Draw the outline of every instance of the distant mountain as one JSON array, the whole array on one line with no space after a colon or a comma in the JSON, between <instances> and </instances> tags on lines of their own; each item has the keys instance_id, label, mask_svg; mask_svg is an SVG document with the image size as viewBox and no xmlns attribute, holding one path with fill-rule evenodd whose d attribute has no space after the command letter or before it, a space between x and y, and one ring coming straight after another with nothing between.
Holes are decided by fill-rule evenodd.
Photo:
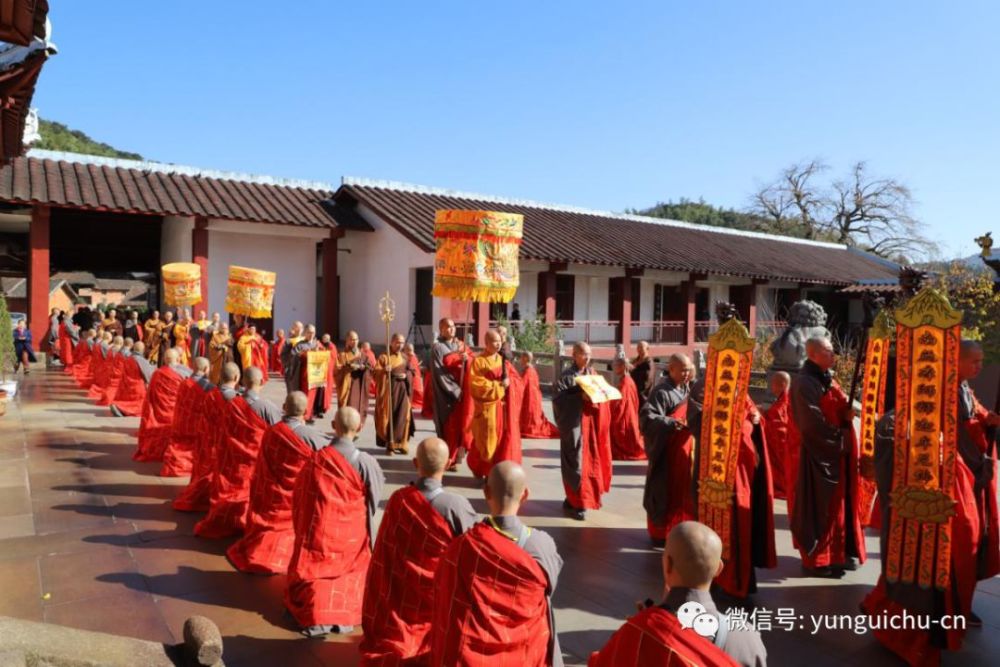
<instances>
[{"instance_id":1,"label":"distant mountain","mask_svg":"<svg viewBox=\"0 0 1000 667\"><path fill-rule=\"evenodd\" d=\"M140 154L119 150L105 143L96 141L83 132L69 128L63 124L56 122L39 119L39 126L40 140L30 146L35 148L125 159L140 160L144 159Z\"/></svg>"}]
</instances>

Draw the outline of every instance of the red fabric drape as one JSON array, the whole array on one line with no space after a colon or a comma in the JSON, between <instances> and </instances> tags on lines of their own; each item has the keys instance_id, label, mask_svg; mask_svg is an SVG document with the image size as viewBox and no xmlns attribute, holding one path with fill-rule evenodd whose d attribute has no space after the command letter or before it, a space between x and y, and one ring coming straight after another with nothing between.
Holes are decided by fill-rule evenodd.
<instances>
[{"instance_id":1,"label":"red fabric drape","mask_svg":"<svg viewBox=\"0 0 1000 667\"><path fill-rule=\"evenodd\" d=\"M671 528L682 521L696 519L696 510L691 490L692 475L693 438L688 428L681 428L670 435L666 444L667 451L664 455L668 457L668 476L665 482L669 490L665 523L661 525L655 525L647 517L647 530L653 539L664 539ZM688 405L686 400L672 414L672 418L686 422Z\"/></svg>"},{"instance_id":2,"label":"red fabric drape","mask_svg":"<svg viewBox=\"0 0 1000 667\"><path fill-rule=\"evenodd\" d=\"M173 369L168 366L164 366L157 369L152 375L143 406L138 436L138 447L132 459L139 461L161 461L172 432L175 407L179 392L184 379Z\"/></svg>"},{"instance_id":3,"label":"red fabric drape","mask_svg":"<svg viewBox=\"0 0 1000 667\"><path fill-rule=\"evenodd\" d=\"M206 392L199 386L197 381L192 375L183 382L179 391L174 413L173 428L163 458L163 463L159 475L163 477L177 477L189 475L193 465L194 452L198 439L203 396Z\"/></svg>"},{"instance_id":4,"label":"red fabric drape","mask_svg":"<svg viewBox=\"0 0 1000 667\"><path fill-rule=\"evenodd\" d=\"M439 561L453 538L450 526L415 487L407 486L394 493L386 506L368 573L363 608L364 637L360 646L363 665L398 665L404 661L425 662L429 659L429 636L435 591L434 577Z\"/></svg>"},{"instance_id":5,"label":"red fabric drape","mask_svg":"<svg viewBox=\"0 0 1000 667\"><path fill-rule=\"evenodd\" d=\"M654 605L632 617L617 631L600 651L592 653L588 662L588 667L645 667L653 665L695 667L738 667L737 663L727 654L708 640L700 636L692 629L684 629L675 615L669 611Z\"/></svg>"},{"instance_id":6,"label":"red fabric drape","mask_svg":"<svg viewBox=\"0 0 1000 667\"><path fill-rule=\"evenodd\" d=\"M559 439L559 434L558 428L548 420L543 411L543 398L536 368L532 366L527 366L522 374L523 388L523 395L520 419L521 425L521 436L525 439Z\"/></svg>"},{"instance_id":7,"label":"red fabric drape","mask_svg":"<svg viewBox=\"0 0 1000 667\"><path fill-rule=\"evenodd\" d=\"M367 523L366 488L360 476L343 456L330 445L315 453L302 472L293 501L293 519L295 534L295 545L291 563L288 569L285 605L300 626L329 625L356 625L361 624L364 586L371 557L370 540Z\"/></svg>"},{"instance_id":8,"label":"red fabric drape","mask_svg":"<svg viewBox=\"0 0 1000 667\"><path fill-rule=\"evenodd\" d=\"M564 484L564 489L567 498L572 506L579 509L601 509L601 495L611 489L612 468L610 434L610 408L608 403L593 404L583 399L581 426L581 483L579 491Z\"/></svg>"},{"instance_id":9,"label":"red fabric drape","mask_svg":"<svg viewBox=\"0 0 1000 667\"><path fill-rule=\"evenodd\" d=\"M505 361L509 382L505 395L497 411L497 445L491 460L484 460L478 448L471 440L467 460L470 470L478 477L485 478L494 464L507 460L520 464L522 460L522 453L520 427L520 416L523 390L520 376L510 363ZM465 411L466 421L464 431L471 434L472 412L475 406L469 393L469 408ZM502 370L498 368L486 375L490 380L499 381L502 377Z\"/></svg>"},{"instance_id":10,"label":"red fabric drape","mask_svg":"<svg viewBox=\"0 0 1000 667\"><path fill-rule=\"evenodd\" d=\"M424 379L421 372L419 364L415 355L410 355L409 360L409 366L413 373L413 390L411 398L411 408L414 414L418 413L422 410L424 402Z\"/></svg>"},{"instance_id":11,"label":"red fabric drape","mask_svg":"<svg viewBox=\"0 0 1000 667\"><path fill-rule=\"evenodd\" d=\"M75 346L74 353L74 364L71 370L77 385L82 388L86 374L89 370L91 352L84 339L81 338L80 342Z\"/></svg>"},{"instance_id":12,"label":"red fabric drape","mask_svg":"<svg viewBox=\"0 0 1000 667\"><path fill-rule=\"evenodd\" d=\"M435 592L431 636L431 664L438 666L467 665L516 665L526 667L540 667L546 664L551 630L548 619L547 580L543 570L531 556L514 542L485 524L478 524L464 535L454 540L441 558L435 577Z\"/></svg>"},{"instance_id":13,"label":"red fabric drape","mask_svg":"<svg viewBox=\"0 0 1000 667\"><path fill-rule=\"evenodd\" d=\"M284 574L288 568L295 541L295 535L292 519L292 502L295 485L301 471L314 452L312 448L300 439L286 423L279 422L268 429L264 436L252 479L246 529L243 537L227 550L228 559L239 571L263 574Z\"/></svg>"},{"instance_id":14,"label":"red fabric drape","mask_svg":"<svg viewBox=\"0 0 1000 667\"><path fill-rule=\"evenodd\" d=\"M646 460L638 417L639 403L638 394L634 381L627 373L623 375L619 389L622 395L622 400L610 402L610 435L613 460Z\"/></svg>"},{"instance_id":15,"label":"red fabric drape","mask_svg":"<svg viewBox=\"0 0 1000 667\"><path fill-rule=\"evenodd\" d=\"M764 416L764 423L769 459L771 466L774 494L774 498L785 499L787 495L786 488L786 482L788 475L790 442L789 437L789 429L791 421L789 392L786 390L768 409Z\"/></svg>"},{"instance_id":16,"label":"red fabric drape","mask_svg":"<svg viewBox=\"0 0 1000 667\"><path fill-rule=\"evenodd\" d=\"M423 377L423 401L421 411L421 416L428 419L432 419L434 414L433 381L430 368L424 370Z\"/></svg>"},{"instance_id":17,"label":"red fabric drape","mask_svg":"<svg viewBox=\"0 0 1000 667\"><path fill-rule=\"evenodd\" d=\"M134 357L126 357L123 362L122 378L119 383L114 397L111 403L117 406L121 412L128 416L137 416L141 415L147 391L146 383L139 366Z\"/></svg>"},{"instance_id":18,"label":"red fabric drape","mask_svg":"<svg viewBox=\"0 0 1000 667\"><path fill-rule=\"evenodd\" d=\"M111 370L115 353L108 349L102 355L99 347L95 347L95 352L92 363L93 373L93 383L89 386L87 397L95 401L99 400L103 395L107 388L110 380Z\"/></svg>"},{"instance_id":19,"label":"red fabric drape","mask_svg":"<svg viewBox=\"0 0 1000 667\"><path fill-rule=\"evenodd\" d=\"M285 338L278 338L271 344L270 363L270 370L277 373L281 374L285 373L281 359L281 355L286 343Z\"/></svg>"},{"instance_id":20,"label":"red fabric drape","mask_svg":"<svg viewBox=\"0 0 1000 667\"><path fill-rule=\"evenodd\" d=\"M985 454L989 457L986 464L995 466L989 482L976 496L978 518L984 539L982 545L977 567L979 579L988 579L1000 573L1000 513L998 513L997 484L995 453L990 452L990 442L987 436L987 420L989 413L973 396L974 405L972 417L962 425L970 439L975 443L980 452Z\"/></svg>"},{"instance_id":21,"label":"red fabric drape","mask_svg":"<svg viewBox=\"0 0 1000 667\"><path fill-rule=\"evenodd\" d=\"M209 511L212 481L219 461L219 451L226 436L226 423L229 404L218 389L212 389L203 396L194 449L190 482L172 502L173 508L180 511L202 512Z\"/></svg>"},{"instance_id":22,"label":"red fabric drape","mask_svg":"<svg viewBox=\"0 0 1000 667\"><path fill-rule=\"evenodd\" d=\"M129 357L119 352L112 355L109 366L108 379L105 389L95 404L101 406L106 406L111 404L116 396L124 375L126 363Z\"/></svg>"}]
</instances>

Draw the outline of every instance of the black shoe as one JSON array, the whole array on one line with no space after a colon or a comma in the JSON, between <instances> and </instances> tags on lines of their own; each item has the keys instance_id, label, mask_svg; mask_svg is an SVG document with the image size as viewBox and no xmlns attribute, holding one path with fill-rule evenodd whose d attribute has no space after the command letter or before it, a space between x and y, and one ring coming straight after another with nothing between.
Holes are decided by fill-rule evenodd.
<instances>
[{"instance_id":1,"label":"black shoe","mask_svg":"<svg viewBox=\"0 0 1000 667\"><path fill-rule=\"evenodd\" d=\"M968 627L977 628L981 628L983 624L982 619L976 614L970 610L969 614L967 616L967 623Z\"/></svg>"},{"instance_id":2,"label":"black shoe","mask_svg":"<svg viewBox=\"0 0 1000 667\"><path fill-rule=\"evenodd\" d=\"M318 625L301 629L300 633L309 638L321 638L330 633L335 631L336 626Z\"/></svg>"},{"instance_id":3,"label":"black shoe","mask_svg":"<svg viewBox=\"0 0 1000 667\"><path fill-rule=\"evenodd\" d=\"M661 551L665 550L666 538L651 538L651 545L654 550Z\"/></svg>"},{"instance_id":4,"label":"black shoe","mask_svg":"<svg viewBox=\"0 0 1000 667\"><path fill-rule=\"evenodd\" d=\"M576 520L581 521L585 520L586 516L586 510L574 507L566 498L563 503L563 509L565 513Z\"/></svg>"},{"instance_id":5,"label":"black shoe","mask_svg":"<svg viewBox=\"0 0 1000 667\"><path fill-rule=\"evenodd\" d=\"M843 571L838 571L831 567L826 566L815 568L810 568L803 565L802 568L803 573L807 576L819 578L839 578L843 576Z\"/></svg>"},{"instance_id":6,"label":"black shoe","mask_svg":"<svg viewBox=\"0 0 1000 667\"><path fill-rule=\"evenodd\" d=\"M859 560L854 557L849 557L845 563L832 566L832 569L836 570L847 571L856 571L859 567Z\"/></svg>"},{"instance_id":7,"label":"black shoe","mask_svg":"<svg viewBox=\"0 0 1000 667\"><path fill-rule=\"evenodd\" d=\"M110 412L116 417L120 418L125 416L123 412L115 405L111 404L109 407Z\"/></svg>"}]
</instances>

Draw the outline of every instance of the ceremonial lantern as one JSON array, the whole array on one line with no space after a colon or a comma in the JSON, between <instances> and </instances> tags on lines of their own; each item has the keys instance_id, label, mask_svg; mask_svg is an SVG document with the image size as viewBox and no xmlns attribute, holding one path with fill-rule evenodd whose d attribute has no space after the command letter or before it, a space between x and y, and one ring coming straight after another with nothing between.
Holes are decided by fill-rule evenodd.
<instances>
[{"instance_id":1,"label":"ceremonial lantern","mask_svg":"<svg viewBox=\"0 0 1000 667\"><path fill-rule=\"evenodd\" d=\"M732 516L738 458L746 409L753 352L756 342L743 324L735 317L725 322L709 339L708 360L705 375L705 390L701 433L699 443L700 457L698 474L698 519L713 529L723 540L723 559L730 559Z\"/></svg>"},{"instance_id":2,"label":"ceremonial lantern","mask_svg":"<svg viewBox=\"0 0 1000 667\"><path fill-rule=\"evenodd\" d=\"M901 582L946 591L950 580L952 534L951 519L955 514L954 484L959 426L955 408L958 402L958 368L962 312L952 308L944 295L926 287L896 313L896 391L892 490L890 494L891 522L885 567L886 579L891 583Z\"/></svg>"},{"instance_id":3,"label":"ceremonial lantern","mask_svg":"<svg viewBox=\"0 0 1000 667\"><path fill-rule=\"evenodd\" d=\"M181 307L197 304L201 301L201 270L199 265L192 263L171 263L162 266L161 271L164 288L164 301L168 306Z\"/></svg>"},{"instance_id":4,"label":"ceremonial lantern","mask_svg":"<svg viewBox=\"0 0 1000 667\"><path fill-rule=\"evenodd\" d=\"M274 292L276 281L276 274L272 272L236 266L229 266L229 272L225 308L227 312L255 318L271 317Z\"/></svg>"},{"instance_id":5,"label":"ceremonial lantern","mask_svg":"<svg viewBox=\"0 0 1000 667\"><path fill-rule=\"evenodd\" d=\"M892 322L887 311L883 310L876 316L873 326L869 329L865 346L865 358L862 383L862 400L860 442L861 476L858 501L859 517L863 526L870 525L877 489L874 477L875 431L877 422L885 414L885 399L890 349L893 338Z\"/></svg>"},{"instance_id":6,"label":"ceremonial lantern","mask_svg":"<svg viewBox=\"0 0 1000 667\"><path fill-rule=\"evenodd\" d=\"M435 217L434 237L436 246L433 295L462 301L491 302L509 302L514 296L519 284L518 259L523 227L523 215L511 213L471 210L437 210Z\"/></svg>"}]
</instances>

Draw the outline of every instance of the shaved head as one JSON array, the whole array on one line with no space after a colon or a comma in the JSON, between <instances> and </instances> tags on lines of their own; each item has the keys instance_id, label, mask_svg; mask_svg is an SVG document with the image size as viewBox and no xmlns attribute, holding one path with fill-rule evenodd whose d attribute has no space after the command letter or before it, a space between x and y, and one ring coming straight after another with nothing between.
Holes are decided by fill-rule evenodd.
<instances>
[{"instance_id":1,"label":"shaved head","mask_svg":"<svg viewBox=\"0 0 1000 667\"><path fill-rule=\"evenodd\" d=\"M240 379L240 369L234 362L228 362L222 367L221 376L222 382L227 383L237 383Z\"/></svg>"},{"instance_id":2,"label":"shaved head","mask_svg":"<svg viewBox=\"0 0 1000 667\"><path fill-rule=\"evenodd\" d=\"M676 525L667 536L663 560L664 575L667 585L671 587L682 587L706 590L722 568L722 540L710 527L695 521L685 521Z\"/></svg>"},{"instance_id":3,"label":"shaved head","mask_svg":"<svg viewBox=\"0 0 1000 667\"><path fill-rule=\"evenodd\" d=\"M194 361L194 370L199 373L203 374L203 375L208 373L210 369L210 362L208 358L202 357L196 357Z\"/></svg>"},{"instance_id":4,"label":"shaved head","mask_svg":"<svg viewBox=\"0 0 1000 667\"><path fill-rule=\"evenodd\" d=\"M960 349L958 369L958 373L960 381L964 381L974 379L981 373L984 360L984 352L982 346L978 341L970 340L962 340L960 344Z\"/></svg>"},{"instance_id":5,"label":"shaved head","mask_svg":"<svg viewBox=\"0 0 1000 667\"><path fill-rule=\"evenodd\" d=\"M806 340L806 348L807 354L812 354L820 350L834 350L831 342L828 338L820 336L815 336Z\"/></svg>"},{"instance_id":6,"label":"shaved head","mask_svg":"<svg viewBox=\"0 0 1000 667\"><path fill-rule=\"evenodd\" d=\"M523 467L510 460L500 462L490 470L485 491L486 498L492 515L516 515L527 493L527 482Z\"/></svg>"},{"instance_id":7,"label":"shaved head","mask_svg":"<svg viewBox=\"0 0 1000 667\"><path fill-rule=\"evenodd\" d=\"M244 374L245 386L254 388L262 386L263 381L263 372L258 368L254 366L251 366L245 370Z\"/></svg>"},{"instance_id":8,"label":"shaved head","mask_svg":"<svg viewBox=\"0 0 1000 667\"><path fill-rule=\"evenodd\" d=\"M133 352L140 355L144 353L145 349L145 344L141 341L139 341L134 343L132 348Z\"/></svg>"},{"instance_id":9,"label":"shaved head","mask_svg":"<svg viewBox=\"0 0 1000 667\"><path fill-rule=\"evenodd\" d=\"M179 351L175 348L168 348L164 354L164 360L165 364L169 365L178 363L179 355Z\"/></svg>"},{"instance_id":10,"label":"shaved head","mask_svg":"<svg viewBox=\"0 0 1000 667\"><path fill-rule=\"evenodd\" d=\"M345 406L338 409L334 417L333 424L335 432L341 437L352 437L361 429L361 418L360 413L354 408L349 406Z\"/></svg>"},{"instance_id":11,"label":"shaved head","mask_svg":"<svg viewBox=\"0 0 1000 667\"><path fill-rule=\"evenodd\" d=\"M307 406L307 398L306 394L300 391L291 391L286 397L284 404L284 412L287 417L300 417L305 414Z\"/></svg>"},{"instance_id":12,"label":"shaved head","mask_svg":"<svg viewBox=\"0 0 1000 667\"><path fill-rule=\"evenodd\" d=\"M448 465L449 455L449 449L447 443L442 439L435 437L429 437L420 442L416 451L415 463L419 474L423 477L439 477L444 473Z\"/></svg>"}]
</instances>

